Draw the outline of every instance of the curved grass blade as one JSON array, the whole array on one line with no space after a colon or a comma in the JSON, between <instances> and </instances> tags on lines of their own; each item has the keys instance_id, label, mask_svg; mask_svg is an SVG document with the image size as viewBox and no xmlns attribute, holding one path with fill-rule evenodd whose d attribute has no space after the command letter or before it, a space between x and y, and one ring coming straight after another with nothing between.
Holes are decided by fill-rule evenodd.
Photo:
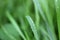
<instances>
[{"instance_id":1,"label":"curved grass blade","mask_svg":"<svg viewBox=\"0 0 60 40\"><path fill-rule=\"evenodd\" d=\"M20 35L24 40L26 40L26 39L24 35L16 22L7 10L6 15L15 28Z\"/></svg>"},{"instance_id":2,"label":"curved grass blade","mask_svg":"<svg viewBox=\"0 0 60 40\"><path fill-rule=\"evenodd\" d=\"M33 32L36 39L36 40L40 40L38 35L36 27L33 21L30 16L26 16L27 19L30 25Z\"/></svg>"}]
</instances>

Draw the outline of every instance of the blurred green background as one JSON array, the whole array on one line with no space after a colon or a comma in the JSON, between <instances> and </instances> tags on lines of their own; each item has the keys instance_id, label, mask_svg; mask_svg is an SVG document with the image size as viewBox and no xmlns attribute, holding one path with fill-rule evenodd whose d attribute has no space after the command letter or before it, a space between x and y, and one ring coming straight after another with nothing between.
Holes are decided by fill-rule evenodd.
<instances>
[{"instance_id":1,"label":"blurred green background","mask_svg":"<svg viewBox=\"0 0 60 40\"><path fill-rule=\"evenodd\" d=\"M0 40L60 40L60 0L0 0Z\"/></svg>"}]
</instances>

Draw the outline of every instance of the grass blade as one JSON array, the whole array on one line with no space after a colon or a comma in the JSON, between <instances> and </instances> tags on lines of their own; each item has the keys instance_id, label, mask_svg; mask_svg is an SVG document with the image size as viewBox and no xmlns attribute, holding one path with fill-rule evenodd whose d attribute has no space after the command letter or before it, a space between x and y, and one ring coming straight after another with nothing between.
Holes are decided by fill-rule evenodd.
<instances>
[{"instance_id":1,"label":"grass blade","mask_svg":"<svg viewBox=\"0 0 60 40\"><path fill-rule=\"evenodd\" d=\"M40 14L44 20L45 22L46 20L46 19L43 11L41 5L38 0L33 0L33 2L36 6L38 10L40 13Z\"/></svg>"},{"instance_id":2,"label":"grass blade","mask_svg":"<svg viewBox=\"0 0 60 40\"><path fill-rule=\"evenodd\" d=\"M40 22L39 18L40 20L39 13L38 9L36 5L37 4L34 4L35 8L35 13L36 21L35 22L38 30L39 26L39 20Z\"/></svg>"},{"instance_id":3,"label":"grass blade","mask_svg":"<svg viewBox=\"0 0 60 40\"><path fill-rule=\"evenodd\" d=\"M24 40L26 40L25 36L24 35L16 22L13 18L7 10L6 15L10 21L14 26L17 31Z\"/></svg>"},{"instance_id":4,"label":"grass blade","mask_svg":"<svg viewBox=\"0 0 60 40\"><path fill-rule=\"evenodd\" d=\"M59 40L60 40L60 0L55 0L55 4L57 16L57 20L58 28Z\"/></svg>"},{"instance_id":5,"label":"grass blade","mask_svg":"<svg viewBox=\"0 0 60 40\"><path fill-rule=\"evenodd\" d=\"M26 16L27 19L30 25L33 32L36 39L37 40L39 40L39 38L36 27L33 21L30 16Z\"/></svg>"}]
</instances>

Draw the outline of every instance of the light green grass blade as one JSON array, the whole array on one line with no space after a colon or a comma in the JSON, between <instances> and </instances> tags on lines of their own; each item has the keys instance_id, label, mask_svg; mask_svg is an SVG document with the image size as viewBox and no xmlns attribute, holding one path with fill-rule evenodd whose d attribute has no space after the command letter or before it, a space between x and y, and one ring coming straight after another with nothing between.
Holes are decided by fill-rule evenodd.
<instances>
[{"instance_id":1,"label":"light green grass blade","mask_svg":"<svg viewBox=\"0 0 60 40\"><path fill-rule=\"evenodd\" d=\"M24 40L26 40L26 39L24 35L16 22L7 10L6 15L15 28L20 35Z\"/></svg>"},{"instance_id":2,"label":"light green grass blade","mask_svg":"<svg viewBox=\"0 0 60 40\"><path fill-rule=\"evenodd\" d=\"M38 9L36 5L37 4L34 4L35 10L35 15L36 19L35 22L38 30L39 27L39 23L40 19L39 21L40 18Z\"/></svg>"},{"instance_id":3,"label":"light green grass blade","mask_svg":"<svg viewBox=\"0 0 60 40\"><path fill-rule=\"evenodd\" d=\"M51 29L54 31L53 21L52 20L51 15L48 4L47 0L40 0L41 5L43 10L44 10L46 17Z\"/></svg>"},{"instance_id":4,"label":"light green grass blade","mask_svg":"<svg viewBox=\"0 0 60 40\"><path fill-rule=\"evenodd\" d=\"M39 37L39 35L38 35L36 27L33 21L30 16L26 16L27 19L30 25L33 32L36 39L36 40L40 40Z\"/></svg>"},{"instance_id":5,"label":"light green grass blade","mask_svg":"<svg viewBox=\"0 0 60 40\"><path fill-rule=\"evenodd\" d=\"M40 13L40 14L44 20L45 22L46 20L46 19L43 11L41 5L38 0L33 0L33 2L37 8Z\"/></svg>"}]
</instances>

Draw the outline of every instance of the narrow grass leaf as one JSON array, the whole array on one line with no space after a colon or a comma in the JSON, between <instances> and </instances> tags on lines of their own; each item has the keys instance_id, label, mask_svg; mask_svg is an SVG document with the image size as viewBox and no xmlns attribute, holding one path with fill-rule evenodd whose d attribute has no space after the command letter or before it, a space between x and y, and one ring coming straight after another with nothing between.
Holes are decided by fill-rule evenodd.
<instances>
[{"instance_id":1,"label":"narrow grass leaf","mask_svg":"<svg viewBox=\"0 0 60 40\"><path fill-rule=\"evenodd\" d=\"M40 19L39 21L40 18L38 9L35 3L34 5L35 9L35 13L36 21L35 22L38 29L39 27L39 23Z\"/></svg>"},{"instance_id":2,"label":"narrow grass leaf","mask_svg":"<svg viewBox=\"0 0 60 40\"><path fill-rule=\"evenodd\" d=\"M26 16L27 19L30 25L33 32L36 39L37 40L39 40L39 35L38 35L36 27L33 21L30 16Z\"/></svg>"},{"instance_id":3,"label":"narrow grass leaf","mask_svg":"<svg viewBox=\"0 0 60 40\"><path fill-rule=\"evenodd\" d=\"M17 31L24 40L26 40L25 36L24 35L16 22L13 18L7 10L6 15L12 24L13 24Z\"/></svg>"},{"instance_id":4,"label":"narrow grass leaf","mask_svg":"<svg viewBox=\"0 0 60 40\"><path fill-rule=\"evenodd\" d=\"M45 22L46 20L46 19L43 11L41 5L38 0L33 0L33 2L37 8L40 13L40 14L44 20Z\"/></svg>"},{"instance_id":5,"label":"narrow grass leaf","mask_svg":"<svg viewBox=\"0 0 60 40\"><path fill-rule=\"evenodd\" d=\"M58 29L59 39L60 40L60 0L55 0L55 6L56 10L57 18Z\"/></svg>"}]
</instances>

